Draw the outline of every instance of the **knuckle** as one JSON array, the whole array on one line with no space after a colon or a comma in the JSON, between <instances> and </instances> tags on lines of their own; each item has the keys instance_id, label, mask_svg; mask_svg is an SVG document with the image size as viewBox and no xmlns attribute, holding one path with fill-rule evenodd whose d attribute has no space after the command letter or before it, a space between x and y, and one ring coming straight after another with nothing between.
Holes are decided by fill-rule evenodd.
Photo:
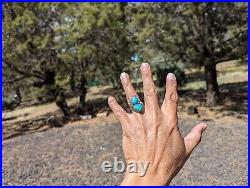
<instances>
[{"instance_id":1,"label":"knuckle","mask_svg":"<svg viewBox=\"0 0 250 188\"><path fill-rule=\"evenodd\" d=\"M145 88L144 91L144 95L147 96L155 96L157 93L157 91L155 87L154 88L150 89L152 88Z\"/></svg>"},{"instance_id":2,"label":"knuckle","mask_svg":"<svg viewBox=\"0 0 250 188\"><path fill-rule=\"evenodd\" d=\"M179 131L178 126L174 125L175 124L170 124L169 127L169 134L171 135L175 134Z\"/></svg>"},{"instance_id":3,"label":"knuckle","mask_svg":"<svg viewBox=\"0 0 250 188\"><path fill-rule=\"evenodd\" d=\"M159 111L155 111L154 116L155 117L154 120L154 124L156 128L159 128L160 127L163 120L163 116L162 115Z\"/></svg>"},{"instance_id":4,"label":"knuckle","mask_svg":"<svg viewBox=\"0 0 250 188\"><path fill-rule=\"evenodd\" d=\"M114 112L117 117L120 118L124 116L124 112L120 109L115 109Z\"/></svg>"},{"instance_id":5,"label":"knuckle","mask_svg":"<svg viewBox=\"0 0 250 188\"><path fill-rule=\"evenodd\" d=\"M176 91L171 91L168 98L170 102L178 102L178 95Z\"/></svg>"},{"instance_id":6,"label":"knuckle","mask_svg":"<svg viewBox=\"0 0 250 188\"><path fill-rule=\"evenodd\" d=\"M130 139L132 138L131 133L129 131L125 131L125 129L122 134L122 136L127 138Z\"/></svg>"},{"instance_id":7,"label":"knuckle","mask_svg":"<svg viewBox=\"0 0 250 188\"><path fill-rule=\"evenodd\" d=\"M124 83L124 88L127 90L131 88L132 86L131 82L127 81L129 82Z\"/></svg>"},{"instance_id":8,"label":"knuckle","mask_svg":"<svg viewBox=\"0 0 250 188\"><path fill-rule=\"evenodd\" d=\"M196 145L200 143L201 141L201 136L199 135L197 136L193 136L187 139L188 140Z\"/></svg>"},{"instance_id":9,"label":"knuckle","mask_svg":"<svg viewBox=\"0 0 250 188\"><path fill-rule=\"evenodd\" d=\"M143 135L147 135L148 133L148 131L144 128L139 128L137 131L136 135L139 137L143 137Z\"/></svg>"}]
</instances>

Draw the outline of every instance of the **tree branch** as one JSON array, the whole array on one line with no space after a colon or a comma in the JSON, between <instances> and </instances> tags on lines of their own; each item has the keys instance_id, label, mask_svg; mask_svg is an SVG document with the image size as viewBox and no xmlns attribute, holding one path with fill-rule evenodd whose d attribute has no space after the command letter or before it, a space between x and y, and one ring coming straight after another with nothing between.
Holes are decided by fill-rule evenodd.
<instances>
[{"instance_id":1,"label":"tree branch","mask_svg":"<svg viewBox=\"0 0 250 188\"><path fill-rule=\"evenodd\" d=\"M42 76L38 74L33 74L27 71L20 70L18 67L5 60L2 62L4 63L12 70L18 73L19 74L20 74L26 77L33 77L44 80L44 76Z\"/></svg>"},{"instance_id":2,"label":"tree branch","mask_svg":"<svg viewBox=\"0 0 250 188\"><path fill-rule=\"evenodd\" d=\"M29 76L23 75L25 76L19 76L21 77L10 80L4 81L3 82L4 85L9 84L13 84L11 83L17 82L24 79L28 77Z\"/></svg>"},{"instance_id":3,"label":"tree branch","mask_svg":"<svg viewBox=\"0 0 250 188\"><path fill-rule=\"evenodd\" d=\"M238 32L237 34L230 38L224 41L219 44L221 46L235 39L241 34L244 32L242 31ZM217 45L216 47L218 47Z\"/></svg>"}]
</instances>

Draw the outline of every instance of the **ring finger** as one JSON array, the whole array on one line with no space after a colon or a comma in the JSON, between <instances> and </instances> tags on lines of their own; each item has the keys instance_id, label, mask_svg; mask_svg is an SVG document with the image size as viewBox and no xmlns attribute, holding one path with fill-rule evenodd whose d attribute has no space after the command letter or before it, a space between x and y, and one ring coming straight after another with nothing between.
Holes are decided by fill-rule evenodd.
<instances>
[{"instance_id":1,"label":"ring finger","mask_svg":"<svg viewBox=\"0 0 250 188\"><path fill-rule=\"evenodd\" d=\"M122 72L120 77L123 87L124 90L126 95L127 101L130 105L130 101L131 97L135 96L139 96L136 93L135 89L133 87L130 79L128 74L124 72ZM133 111L133 113L137 114L139 113L137 113Z\"/></svg>"}]
</instances>

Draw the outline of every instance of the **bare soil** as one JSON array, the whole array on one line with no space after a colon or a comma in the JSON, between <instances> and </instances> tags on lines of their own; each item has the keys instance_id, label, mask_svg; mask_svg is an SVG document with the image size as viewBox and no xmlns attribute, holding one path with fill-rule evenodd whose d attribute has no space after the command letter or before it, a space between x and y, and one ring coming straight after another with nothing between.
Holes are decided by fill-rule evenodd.
<instances>
[{"instance_id":1,"label":"bare soil","mask_svg":"<svg viewBox=\"0 0 250 188\"><path fill-rule=\"evenodd\" d=\"M3 184L6 185L119 185L124 174L116 173L104 173L101 169L102 162L106 160L113 161L115 156L120 160L124 160L121 145L121 128L118 123L112 124L103 122L96 125L78 125L66 126L63 128L54 128L45 132L35 133L17 137L3 141ZM247 137L248 133L246 121L228 121L224 120L223 122L217 121L207 121L208 129L204 135L201 143L186 164L177 177L173 180L172 185L247 185L248 181L247 168L248 164L247 159ZM179 123L184 136L200 119L182 119Z\"/></svg>"}]
</instances>

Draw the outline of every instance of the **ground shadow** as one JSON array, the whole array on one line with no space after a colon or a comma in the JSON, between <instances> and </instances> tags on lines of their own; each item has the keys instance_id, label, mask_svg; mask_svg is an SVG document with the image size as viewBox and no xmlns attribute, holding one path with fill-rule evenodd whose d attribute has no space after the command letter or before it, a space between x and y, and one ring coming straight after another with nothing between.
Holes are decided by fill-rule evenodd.
<instances>
[{"instance_id":1,"label":"ground shadow","mask_svg":"<svg viewBox=\"0 0 250 188\"><path fill-rule=\"evenodd\" d=\"M246 115L248 114L248 83L246 80L245 82L231 83L224 84L220 85L221 103L217 106L221 107L215 109L217 110L223 114L228 115L235 115L239 114ZM200 106L205 106L206 98L205 92L206 93L205 89L191 90L192 89L188 90L179 90L179 96L184 99L184 101L190 102L194 101L198 102ZM210 107L211 110L213 110L213 107Z\"/></svg>"},{"instance_id":2,"label":"ground shadow","mask_svg":"<svg viewBox=\"0 0 250 188\"><path fill-rule=\"evenodd\" d=\"M248 115L248 82L239 82L237 83L229 83L220 85L220 89L222 101L219 108L210 107L211 110L214 110L219 113L223 116L233 116L239 119L243 117L240 115ZM37 118L28 120L21 122L15 123L11 125L6 124L7 121L3 122L3 139L9 139L18 136L32 133L37 132L42 132L52 128L48 125L47 121L50 116L60 116L60 112L58 109L55 113L51 114L47 114L42 117ZM185 102L197 103L197 101L200 106L204 106L206 97L205 94L205 89L189 90L179 89L180 103L185 105ZM110 113L110 109L107 102L107 98L99 98L92 100L87 101L87 112L92 115L92 117L101 112L105 112ZM116 94L114 90L109 88L104 91L105 95L111 95ZM163 88L158 91L161 101L164 97L165 89ZM122 103L125 109L129 109L129 108L125 99L125 96L121 96L121 100L123 100L124 104ZM138 91L138 94L141 98L143 102L143 93ZM74 109L78 106L76 105L70 107Z\"/></svg>"}]
</instances>

